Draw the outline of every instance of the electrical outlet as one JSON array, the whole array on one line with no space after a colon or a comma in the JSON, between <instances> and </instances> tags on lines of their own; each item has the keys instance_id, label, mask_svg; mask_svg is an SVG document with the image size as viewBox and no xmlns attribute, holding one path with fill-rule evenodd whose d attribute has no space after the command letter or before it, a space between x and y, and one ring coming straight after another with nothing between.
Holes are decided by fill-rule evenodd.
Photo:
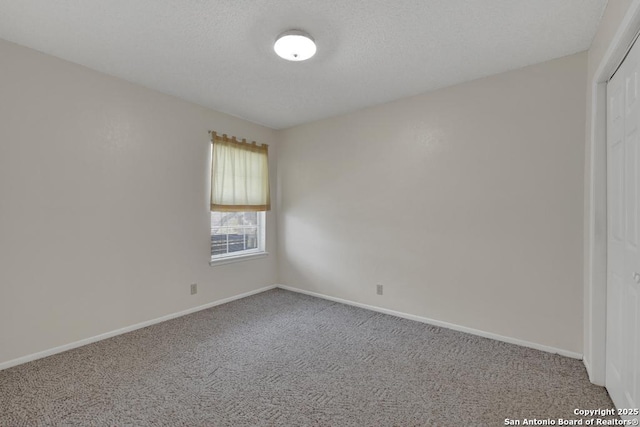
<instances>
[{"instance_id":1,"label":"electrical outlet","mask_svg":"<svg viewBox=\"0 0 640 427\"><path fill-rule=\"evenodd\" d=\"M190 285L190 291L191 295L197 294L197 284L195 283Z\"/></svg>"},{"instance_id":2,"label":"electrical outlet","mask_svg":"<svg viewBox=\"0 0 640 427\"><path fill-rule=\"evenodd\" d=\"M377 284L376 289L377 295L383 295L383 285L381 284Z\"/></svg>"}]
</instances>

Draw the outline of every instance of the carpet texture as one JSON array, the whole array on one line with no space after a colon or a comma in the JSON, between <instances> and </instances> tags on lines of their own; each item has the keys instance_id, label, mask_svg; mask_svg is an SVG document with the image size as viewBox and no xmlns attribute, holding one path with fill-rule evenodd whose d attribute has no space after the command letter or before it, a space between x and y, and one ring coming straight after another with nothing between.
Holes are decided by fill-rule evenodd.
<instances>
[{"instance_id":1,"label":"carpet texture","mask_svg":"<svg viewBox=\"0 0 640 427\"><path fill-rule=\"evenodd\" d=\"M576 419L574 408L592 409L613 407L605 389L591 384L580 361L282 290L276 289L0 372L0 426L457 426L505 426L505 419Z\"/></svg>"}]
</instances>

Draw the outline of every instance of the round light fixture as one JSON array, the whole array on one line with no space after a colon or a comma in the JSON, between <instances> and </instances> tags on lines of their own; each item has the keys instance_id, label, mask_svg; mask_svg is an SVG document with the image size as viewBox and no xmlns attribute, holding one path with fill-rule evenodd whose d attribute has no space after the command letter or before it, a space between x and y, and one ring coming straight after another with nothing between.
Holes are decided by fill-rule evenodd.
<instances>
[{"instance_id":1,"label":"round light fixture","mask_svg":"<svg viewBox=\"0 0 640 427\"><path fill-rule=\"evenodd\" d=\"M291 61L303 61L308 59L315 55L316 51L316 46L312 37L304 31L296 30L289 30L279 35L274 45L274 51L282 58Z\"/></svg>"}]
</instances>

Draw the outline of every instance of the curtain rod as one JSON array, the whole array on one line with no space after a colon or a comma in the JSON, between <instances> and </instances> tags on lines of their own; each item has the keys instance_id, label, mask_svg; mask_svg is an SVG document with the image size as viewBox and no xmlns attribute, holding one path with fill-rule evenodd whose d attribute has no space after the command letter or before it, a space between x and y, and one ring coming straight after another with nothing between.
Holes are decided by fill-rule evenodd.
<instances>
[{"instance_id":1,"label":"curtain rod","mask_svg":"<svg viewBox=\"0 0 640 427\"><path fill-rule=\"evenodd\" d=\"M216 139L224 141L230 141L235 143L252 145L257 147L258 146L256 141L253 141L250 143L245 139L244 138L240 140L238 139L234 136L228 137L227 134L223 134L222 136L218 135L215 131L209 131L207 132L211 135L212 141ZM259 146L263 147L268 147L268 145L263 143Z\"/></svg>"}]
</instances>

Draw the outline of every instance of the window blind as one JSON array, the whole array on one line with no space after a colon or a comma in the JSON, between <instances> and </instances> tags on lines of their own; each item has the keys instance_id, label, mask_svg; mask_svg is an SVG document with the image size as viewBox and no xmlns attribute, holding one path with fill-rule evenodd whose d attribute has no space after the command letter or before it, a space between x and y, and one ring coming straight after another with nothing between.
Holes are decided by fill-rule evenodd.
<instances>
[{"instance_id":1,"label":"window blind","mask_svg":"<svg viewBox=\"0 0 640 427\"><path fill-rule=\"evenodd\" d=\"M225 133L221 136L211 131L212 151L211 182L211 210L222 212L242 212L265 211L270 210L269 174L268 169L268 148L266 144L258 145L254 142L249 143L245 140L240 141L233 137L229 138Z\"/></svg>"}]
</instances>

